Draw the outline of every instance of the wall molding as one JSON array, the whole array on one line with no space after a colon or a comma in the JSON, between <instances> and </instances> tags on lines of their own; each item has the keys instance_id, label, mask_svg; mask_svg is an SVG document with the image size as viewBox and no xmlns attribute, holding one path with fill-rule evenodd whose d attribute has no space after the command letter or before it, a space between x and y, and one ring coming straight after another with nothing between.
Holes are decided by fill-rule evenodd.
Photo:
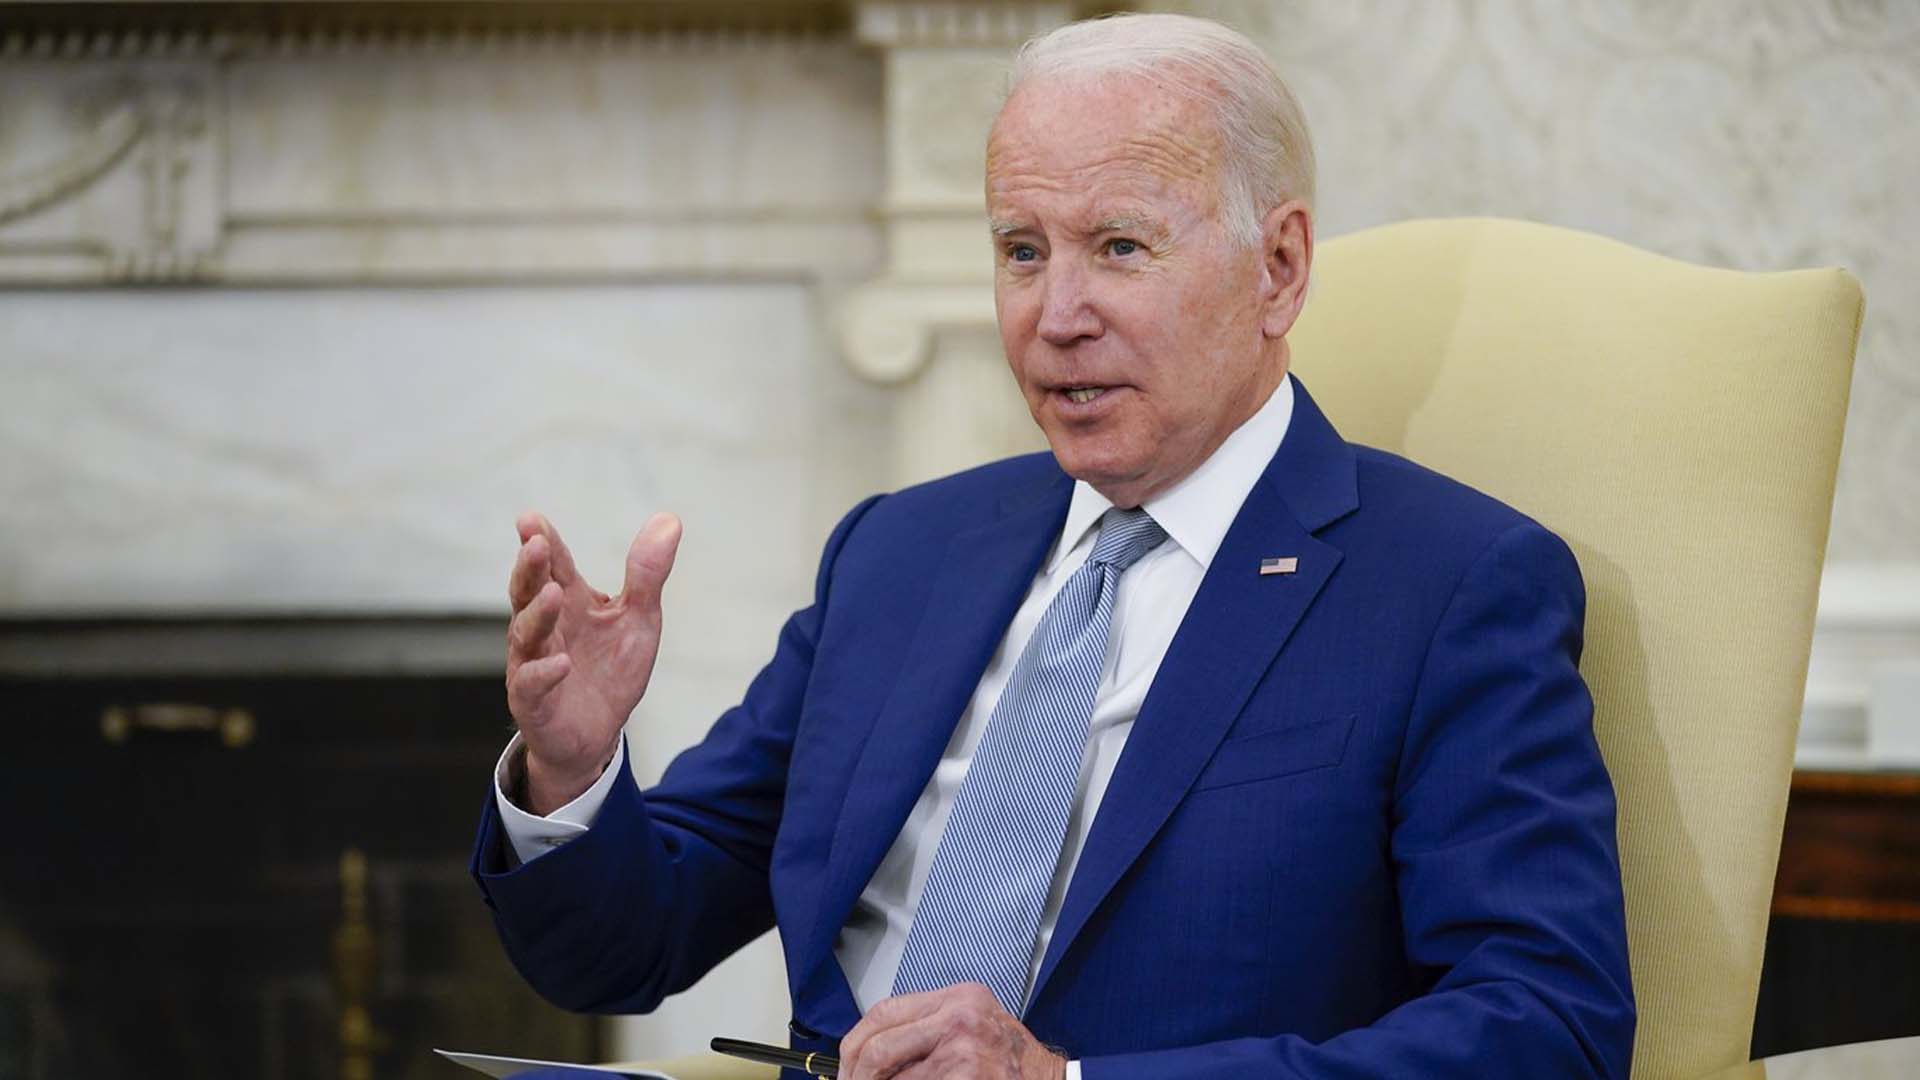
<instances>
[{"instance_id":1,"label":"wall molding","mask_svg":"<svg viewBox=\"0 0 1920 1080\"><path fill-rule=\"evenodd\" d=\"M1803 767L1863 769L1920 766L1909 748L1920 745L1920 701L1914 701L1904 688L1920 671L1920 563L1835 563L1823 572L1797 759Z\"/></svg>"},{"instance_id":2,"label":"wall molding","mask_svg":"<svg viewBox=\"0 0 1920 1080\"><path fill-rule=\"evenodd\" d=\"M920 0L916 2L876 2L859 4L856 16L856 35L863 43L886 48L975 48L1010 49L1066 20L1065 4L1017 2L966 2L962 0Z\"/></svg>"},{"instance_id":3,"label":"wall molding","mask_svg":"<svg viewBox=\"0 0 1920 1080\"><path fill-rule=\"evenodd\" d=\"M238 618L0 620L0 675L21 678L337 675L497 675L506 616L438 615L425 614L351 618L329 615Z\"/></svg>"},{"instance_id":4,"label":"wall molding","mask_svg":"<svg viewBox=\"0 0 1920 1080\"><path fill-rule=\"evenodd\" d=\"M12 3L0 6L0 44L11 38L40 47L83 50L99 39L203 43L225 39L320 40L375 37L433 39L610 33L738 34L752 32L781 34L844 33L850 19L844 0L498 0L486 3L447 3L430 0L286 0L266 5L167 0L91 3Z\"/></svg>"},{"instance_id":5,"label":"wall molding","mask_svg":"<svg viewBox=\"0 0 1920 1080\"><path fill-rule=\"evenodd\" d=\"M384 284L687 277L805 278L843 281L867 276L883 258L873 182L880 158L878 66L845 36L758 27L644 30L576 25L545 29L357 29L266 32L112 30L0 32L0 93L30 116L33 138L0 163L0 286ZM407 111L427 135L472 129L478 106L432 80L474 85L505 62L517 74L513 89L534 120L578 129L573 161L556 161L550 177L515 164L506 120L484 140L426 139L440 159L423 166L391 140L365 147L350 142L358 123ZM751 198L711 196L697 188L636 190L620 166L592 164L587 146L633 141L635 127L659 126L648 146L629 150L625 168L672 170L659 162L678 151L705 157L692 176L772 176L795 139L776 120L795 109L795 126L829 130L838 143L816 151L789 199L768 181ZM588 68L610 94L701 80L724 99L680 104L746 130L687 142L671 124L695 124L603 104L583 111L573 76ZM520 202L462 203L381 191L382 171L401 177L431 167L457 178L497 173L497 191L525 174ZM318 202L300 166L346 159L356 163ZM815 84L798 106L771 88L740 88L754 70ZM848 94L871 98L870 128L846 127ZM540 132L530 132L528 154L540 157ZM581 159L599 176L580 180ZM282 96L261 102L262 83Z\"/></svg>"},{"instance_id":6,"label":"wall molding","mask_svg":"<svg viewBox=\"0 0 1920 1080\"><path fill-rule=\"evenodd\" d=\"M80 190L96 180L145 135L149 120L131 93L123 92L101 111L100 117L85 133L51 161L11 174L0 174L0 224L29 215Z\"/></svg>"}]
</instances>

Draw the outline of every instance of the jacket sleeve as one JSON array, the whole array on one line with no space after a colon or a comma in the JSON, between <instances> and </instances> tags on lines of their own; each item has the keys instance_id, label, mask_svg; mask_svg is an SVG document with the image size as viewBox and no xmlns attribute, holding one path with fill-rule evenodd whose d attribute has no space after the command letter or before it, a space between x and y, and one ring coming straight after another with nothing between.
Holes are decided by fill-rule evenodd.
<instances>
[{"instance_id":1,"label":"jacket sleeve","mask_svg":"<svg viewBox=\"0 0 1920 1080\"><path fill-rule=\"evenodd\" d=\"M1578 670L1585 600L1578 567L1565 545L1544 529L1526 522L1498 536L1464 573L1434 631L1413 700L1395 781L1391 844L1407 959L1424 991L1369 1025L1315 1044L1293 1035L1229 1040L1192 1047L1084 1060L1084 1078L1350 1078L1627 1077L1635 1023L1615 825L1614 793L1593 735L1591 698Z\"/></svg>"},{"instance_id":2,"label":"jacket sleeve","mask_svg":"<svg viewBox=\"0 0 1920 1080\"><path fill-rule=\"evenodd\" d=\"M650 1011L773 925L767 869L783 803L790 752L830 592L833 566L848 537L877 496L856 506L837 526L824 549L812 605L788 618L773 657L752 682L741 703L723 714L702 742L676 757L657 786L642 793L629 775L618 779L588 833L524 865L511 858L491 786L470 865L509 957L531 986L554 1004L577 1011L634 1013Z\"/></svg>"}]
</instances>

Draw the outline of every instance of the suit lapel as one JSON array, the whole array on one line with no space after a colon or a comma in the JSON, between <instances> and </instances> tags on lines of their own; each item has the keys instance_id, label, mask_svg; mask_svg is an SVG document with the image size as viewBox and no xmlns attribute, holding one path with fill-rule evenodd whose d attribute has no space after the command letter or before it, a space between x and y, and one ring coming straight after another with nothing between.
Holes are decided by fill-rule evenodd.
<instances>
[{"instance_id":1,"label":"suit lapel","mask_svg":"<svg viewBox=\"0 0 1920 1080\"><path fill-rule=\"evenodd\" d=\"M853 770L831 847L809 955L817 963L832 965L832 942L923 791L985 669L1062 526L1073 484L1061 473L1049 483L1002 501L1003 517L987 525L956 535L930 587L926 609L909 651Z\"/></svg>"},{"instance_id":2,"label":"suit lapel","mask_svg":"<svg viewBox=\"0 0 1920 1080\"><path fill-rule=\"evenodd\" d=\"M1340 551L1311 534L1358 507L1354 456L1296 380L1294 413L1281 447L1246 500L1218 550L1164 658L1119 759L1077 865L1030 1000L1037 1003L1052 972L1092 914L1170 816L1219 745L1254 688L1343 557ZM1297 570L1293 574L1259 575L1261 559L1297 556Z\"/></svg>"}]
</instances>

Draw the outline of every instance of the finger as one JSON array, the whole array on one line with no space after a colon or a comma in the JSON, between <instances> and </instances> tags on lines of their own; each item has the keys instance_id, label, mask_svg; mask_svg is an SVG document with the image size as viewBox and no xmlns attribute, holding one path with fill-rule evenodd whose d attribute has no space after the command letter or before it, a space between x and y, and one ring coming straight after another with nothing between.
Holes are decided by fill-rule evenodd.
<instances>
[{"instance_id":1,"label":"finger","mask_svg":"<svg viewBox=\"0 0 1920 1080\"><path fill-rule=\"evenodd\" d=\"M523 544L534 535L540 532L540 524L543 518L537 511L527 510L516 517L516 531L520 540Z\"/></svg>"},{"instance_id":2,"label":"finger","mask_svg":"<svg viewBox=\"0 0 1920 1080\"><path fill-rule=\"evenodd\" d=\"M510 575L508 596L512 610L517 613L529 603L551 577L549 572L551 548L543 535L537 533L522 543Z\"/></svg>"},{"instance_id":3,"label":"finger","mask_svg":"<svg viewBox=\"0 0 1920 1080\"><path fill-rule=\"evenodd\" d=\"M533 534L544 536L551 549L550 563L552 576L563 586L571 586L579 581L579 575L570 551L551 522L544 515L530 511L521 515L515 524L524 540L530 540Z\"/></svg>"},{"instance_id":4,"label":"finger","mask_svg":"<svg viewBox=\"0 0 1920 1080\"><path fill-rule=\"evenodd\" d=\"M553 632L558 623L563 592L557 583L548 581L531 601L511 619L508 634L509 663L518 663L539 658L561 646Z\"/></svg>"},{"instance_id":5,"label":"finger","mask_svg":"<svg viewBox=\"0 0 1920 1080\"><path fill-rule=\"evenodd\" d=\"M919 1008L932 1003L935 1011L877 1032L862 1047L862 1073L878 1080L890 1080L923 1073L942 1076L978 1075L989 1057L988 1048L1006 1041L1016 1031L1025 1032L983 985L972 983L952 986L924 997L932 1000L905 1002L908 1007Z\"/></svg>"},{"instance_id":6,"label":"finger","mask_svg":"<svg viewBox=\"0 0 1920 1080\"><path fill-rule=\"evenodd\" d=\"M957 1043L946 1043L937 1048L927 1057L911 1064L892 1076L889 1080L946 1080L958 1076L977 1078L1009 1076L1005 1070L993 1070L975 1054L970 1054L967 1048ZM1015 1073L1013 1077L1017 1080L1021 1074Z\"/></svg>"},{"instance_id":7,"label":"finger","mask_svg":"<svg viewBox=\"0 0 1920 1080\"><path fill-rule=\"evenodd\" d=\"M875 1004L862 1020L862 1025L871 1024L879 1030L915 1021L938 1011L963 988L964 984L932 991L895 995Z\"/></svg>"},{"instance_id":8,"label":"finger","mask_svg":"<svg viewBox=\"0 0 1920 1080\"><path fill-rule=\"evenodd\" d=\"M938 1011L950 996L952 988L928 992L900 995L882 1000L874 1005L851 1031L841 1040L840 1049L843 1068L858 1064L866 1044L880 1033L901 1025L916 1022Z\"/></svg>"},{"instance_id":9,"label":"finger","mask_svg":"<svg viewBox=\"0 0 1920 1080\"><path fill-rule=\"evenodd\" d=\"M571 672L571 658L566 652L521 662L507 679L508 709L517 720L524 723L533 722L546 698Z\"/></svg>"},{"instance_id":10,"label":"finger","mask_svg":"<svg viewBox=\"0 0 1920 1080\"><path fill-rule=\"evenodd\" d=\"M891 1027L876 1033L863 1044L860 1051L858 1080L888 1080L926 1060L950 1034L951 1027L949 1014L943 1010L910 1022Z\"/></svg>"},{"instance_id":11,"label":"finger","mask_svg":"<svg viewBox=\"0 0 1920 1080\"><path fill-rule=\"evenodd\" d=\"M681 520L669 513L659 513L650 518L631 544L627 555L623 599L627 603L646 610L659 608L662 588L673 567L682 532Z\"/></svg>"}]
</instances>

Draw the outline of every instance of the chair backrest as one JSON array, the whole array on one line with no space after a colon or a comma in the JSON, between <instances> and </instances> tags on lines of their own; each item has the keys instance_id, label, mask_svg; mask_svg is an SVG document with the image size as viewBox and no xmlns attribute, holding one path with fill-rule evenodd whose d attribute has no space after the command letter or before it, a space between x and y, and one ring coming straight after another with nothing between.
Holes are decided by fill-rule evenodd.
<instances>
[{"instance_id":1,"label":"chair backrest","mask_svg":"<svg viewBox=\"0 0 1920 1080\"><path fill-rule=\"evenodd\" d=\"M1511 220L1459 219L1398 223L1331 240L1317 250L1307 310L1291 335L1295 369L1348 440L1396 451L1502 499L1556 531L1576 551L1589 592L1583 670L1596 699L1596 729L1620 799L1619 830L1639 1020L1633 1074L1640 1080L1696 1077L1746 1060L1862 303L1858 282L1840 269L1752 275L1685 264L1586 233Z\"/></svg>"}]
</instances>

